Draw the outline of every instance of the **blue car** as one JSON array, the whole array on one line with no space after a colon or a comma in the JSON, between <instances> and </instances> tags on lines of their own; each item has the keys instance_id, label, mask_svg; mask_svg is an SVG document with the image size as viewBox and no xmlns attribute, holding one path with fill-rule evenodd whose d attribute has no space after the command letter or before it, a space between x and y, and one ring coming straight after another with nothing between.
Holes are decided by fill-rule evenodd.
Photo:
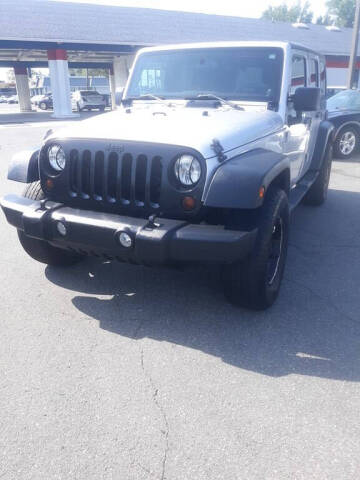
<instances>
[{"instance_id":1,"label":"blue car","mask_svg":"<svg viewBox=\"0 0 360 480\"><path fill-rule=\"evenodd\" d=\"M45 94L42 98L39 99L37 103L38 107L42 110L52 109L53 108L53 104L52 95L50 92L49 94Z\"/></svg>"},{"instance_id":2,"label":"blue car","mask_svg":"<svg viewBox=\"0 0 360 480\"><path fill-rule=\"evenodd\" d=\"M328 118L335 127L334 157L338 158L347 159L359 151L360 143L360 90L345 90L335 95L327 100Z\"/></svg>"}]
</instances>

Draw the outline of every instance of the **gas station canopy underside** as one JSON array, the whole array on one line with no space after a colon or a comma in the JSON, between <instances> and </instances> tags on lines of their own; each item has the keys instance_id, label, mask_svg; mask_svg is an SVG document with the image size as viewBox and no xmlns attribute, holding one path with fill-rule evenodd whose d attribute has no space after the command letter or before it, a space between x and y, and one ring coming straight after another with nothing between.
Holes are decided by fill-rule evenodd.
<instances>
[{"instance_id":1,"label":"gas station canopy underside","mask_svg":"<svg viewBox=\"0 0 360 480\"><path fill-rule=\"evenodd\" d=\"M67 51L68 64L70 68L112 68L114 56L130 55L136 52L139 46L125 45L111 45L76 43L71 43L28 41L0 40L0 67L15 67L20 64L27 68L48 68L48 50L59 49L63 49Z\"/></svg>"}]
</instances>

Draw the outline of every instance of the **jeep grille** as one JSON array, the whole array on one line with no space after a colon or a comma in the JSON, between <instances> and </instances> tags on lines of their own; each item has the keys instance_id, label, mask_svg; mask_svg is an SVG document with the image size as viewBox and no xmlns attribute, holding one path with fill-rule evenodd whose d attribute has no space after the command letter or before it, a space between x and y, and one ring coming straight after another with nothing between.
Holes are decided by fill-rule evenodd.
<instances>
[{"instance_id":1,"label":"jeep grille","mask_svg":"<svg viewBox=\"0 0 360 480\"><path fill-rule=\"evenodd\" d=\"M83 199L94 199L110 204L115 204L149 208L154 209L159 208L162 174L161 156L149 157L143 154L135 156L129 153L122 153L84 150L72 149L69 156L69 192L72 197L79 197Z\"/></svg>"}]
</instances>

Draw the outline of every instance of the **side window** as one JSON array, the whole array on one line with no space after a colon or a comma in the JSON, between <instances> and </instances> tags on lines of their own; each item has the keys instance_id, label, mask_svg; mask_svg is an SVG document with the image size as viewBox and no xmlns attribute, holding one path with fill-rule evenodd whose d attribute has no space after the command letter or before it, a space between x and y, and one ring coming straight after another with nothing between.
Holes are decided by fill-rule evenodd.
<instances>
[{"instance_id":1,"label":"side window","mask_svg":"<svg viewBox=\"0 0 360 480\"><path fill-rule=\"evenodd\" d=\"M291 80L290 95L293 95L298 87L306 87L306 60L304 56L298 55L293 55L292 60L291 76Z\"/></svg>"},{"instance_id":2,"label":"side window","mask_svg":"<svg viewBox=\"0 0 360 480\"><path fill-rule=\"evenodd\" d=\"M319 85L319 65L317 60L313 58L311 58L310 61L310 87L318 87Z\"/></svg>"}]
</instances>

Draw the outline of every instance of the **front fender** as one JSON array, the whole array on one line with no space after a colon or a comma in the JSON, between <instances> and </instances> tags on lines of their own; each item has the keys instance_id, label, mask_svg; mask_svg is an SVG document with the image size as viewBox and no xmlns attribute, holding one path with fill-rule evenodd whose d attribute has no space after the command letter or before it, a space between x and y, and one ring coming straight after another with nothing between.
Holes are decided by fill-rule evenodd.
<instances>
[{"instance_id":1,"label":"front fender","mask_svg":"<svg viewBox=\"0 0 360 480\"><path fill-rule=\"evenodd\" d=\"M312 170L319 171L323 163L324 158L327 151L327 147L332 144L335 138L335 128L331 121L326 120L321 122L319 128L315 146L310 168Z\"/></svg>"},{"instance_id":2,"label":"front fender","mask_svg":"<svg viewBox=\"0 0 360 480\"><path fill-rule=\"evenodd\" d=\"M251 209L259 207L262 203L263 199L259 196L260 188L263 187L267 188L273 180L285 170L289 171L290 167L288 158L283 154L263 149L256 149L235 157L227 161L216 170L204 199L204 205L210 207Z\"/></svg>"},{"instance_id":3,"label":"front fender","mask_svg":"<svg viewBox=\"0 0 360 480\"><path fill-rule=\"evenodd\" d=\"M24 183L30 183L39 180L39 167L38 163L39 149L33 150L27 150L19 152L13 156L8 171L8 179L11 180Z\"/></svg>"}]
</instances>

